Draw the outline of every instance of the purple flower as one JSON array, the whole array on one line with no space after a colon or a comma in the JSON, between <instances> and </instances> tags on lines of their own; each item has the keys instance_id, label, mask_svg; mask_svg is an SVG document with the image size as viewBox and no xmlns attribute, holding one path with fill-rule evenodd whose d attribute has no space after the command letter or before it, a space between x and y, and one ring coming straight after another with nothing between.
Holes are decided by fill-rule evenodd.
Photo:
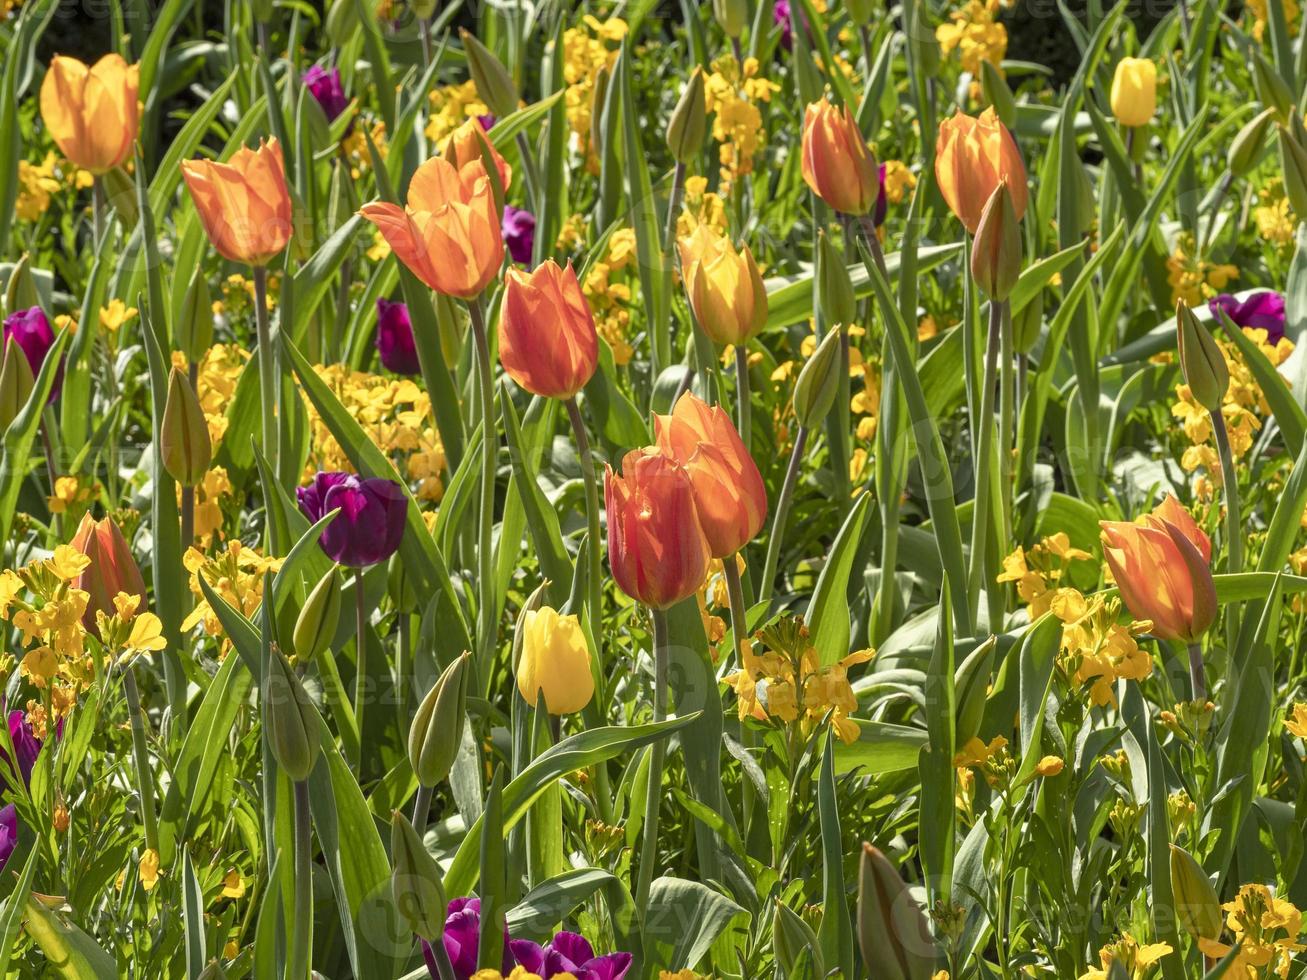
<instances>
[{"instance_id":1,"label":"purple flower","mask_svg":"<svg viewBox=\"0 0 1307 980\"><path fill-rule=\"evenodd\" d=\"M532 258L536 223L535 217L527 210L505 205L501 225L502 234L513 261L521 263L529 263Z\"/></svg>"},{"instance_id":2,"label":"purple flower","mask_svg":"<svg viewBox=\"0 0 1307 980\"><path fill-rule=\"evenodd\" d=\"M1282 294L1272 291L1262 291L1253 294L1241 301L1229 294L1221 294L1212 299L1209 304L1212 314L1219 319L1219 310L1223 310L1237 326L1266 330L1268 343L1275 344L1285 335L1285 304Z\"/></svg>"},{"instance_id":3,"label":"purple flower","mask_svg":"<svg viewBox=\"0 0 1307 980\"><path fill-rule=\"evenodd\" d=\"M381 362L386 369L396 374L413 376L421 373L410 316L406 305L402 302L392 302L380 297L377 301L377 324L376 345Z\"/></svg>"},{"instance_id":4,"label":"purple flower","mask_svg":"<svg viewBox=\"0 0 1307 980\"><path fill-rule=\"evenodd\" d=\"M596 957L590 943L582 936L569 932L558 932L544 948L528 940L513 940L509 945L517 964L547 980L559 974L570 974L578 980L624 980L632 961L631 953L618 952Z\"/></svg>"},{"instance_id":5,"label":"purple flower","mask_svg":"<svg viewBox=\"0 0 1307 980\"><path fill-rule=\"evenodd\" d=\"M339 509L339 513L325 528L319 543L327 556L344 566L365 567L384 561L397 551L403 538L407 512L407 496L397 483L383 478L363 479L353 474L338 472L319 472L309 486L296 488L300 510L314 523L333 510Z\"/></svg>"},{"instance_id":6,"label":"purple flower","mask_svg":"<svg viewBox=\"0 0 1307 980\"><path fill-rule=\"evenodd\" d=\"M8 713L8 724L10 739L13 745L16 757L13 763L25 784L29 783L32 770L41 749L42 742L34 736L31 726L25 721L24 711L14 710ZM10 761L6 748L0 746L0 794L8 788L7 777L11 774Z\"/></svg>"},{"instance_id":7,"label":"purple flower","mask_svg":"<svg viewBox=\"0 0 1307 980\"><path fill-rule=\"evenodd\" d=\"M35 376L39 373L47 355L55 340L55 333L40 306L13 313L3 321L3 336L6 347L11 338L23 351ZM63 377L63 366L61 363L48 400L53 401L60 391Z\"/></svg>"},{"instance_id":8,"label":"purple flower","mask_svg":"<svg viewBox=\"0 0 1307 980\"><path fill-rule=\"evenodd\" d=\"M14 804L9 804L0 810L0 871L4 868L17 845L18 827L16 808Z\"/></svg>"},{"instance_id":9,"label":"purple flower","mask_svg":"<svg viewBox=\"0 0 1307 980\"><path fill-rule=\"evenodd\" d=\"M488 113L476 117L483 130L489 132L497 122L497 118L494 114Z\"/></svg>"},{"instance_id":10,"label":"purple flower","mask_svg":"<svg viewBox=\"0 0 1307 980\"><path fill-rule=\"evenodd\" d=\"M477 970L478 952L480 936L480 903L479 898L456 898L449 902L443 937L445 949L453 966L456 980L468 980ZM507 930L504 931L505 946L500 973L507 974L512 970L513 960L508 950L509 943Z\"/></svg>"},{"instance_id":11,"label":"purple flower","mask_svg":"<svg viewBox=\"0 0 1307 980\"><path fill-rule=\"evenodd\" d=\"M321 107L328 121L334 121L348 106L350 101L343 90L339 69L335 67L328 69L315 65L307 70L302 77L303 83Z\"/></svg>"},{"instance_id":12,"label":"purple flower","mask_svg":"<svg viewBox=\"0 0 1307 980\"><path fill-rule=\"evenodd\" d=\"M873 211L873 220L876 227L882 226L887 216L888 204L887 194L885 184L886 164L880 163L878 173L878 190L877 199Z\"/></svg>"}]
</instances>

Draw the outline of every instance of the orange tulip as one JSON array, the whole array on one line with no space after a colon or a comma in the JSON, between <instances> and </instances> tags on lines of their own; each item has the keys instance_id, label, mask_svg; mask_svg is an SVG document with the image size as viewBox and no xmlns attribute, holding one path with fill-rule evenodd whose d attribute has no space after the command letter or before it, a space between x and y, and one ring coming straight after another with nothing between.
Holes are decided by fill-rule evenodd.
<instances>
[{"instance_id":1,"label":"orange tulip","mask_svg":"<svg viewBox=\"0 0 1307 980\"><path fill-rule=\"evenodd\" d=\"M866 215L876 202L879 189L879 177L876 163L848 106L838 107L823 99L808 105L805 112L801 146L801 170L803 178L811 190L837 212L852 215Z\"/></svg>"},{"instance_id":2,"label":"orange tulip","mask_svg":"<svg viewBox=\"0 0 1307 980\"><path fill-rule=\"evenodd\" d=\"M710 406L687 391L677 402L670 416L655 415L656 442L659 450L682 466L689 476L694 489L697 511L713 557L724 558L736 552L759 532L767 512L767 497L761 474L730 419L720 406Z\"/></svg>"},{"instance_id":3,"label":"orange tulip","mask_svg":"<svg viewBox=\"0 0 1307 980\"><path fill-rule=\"evenodd\" d=\"M488 148L490 157L494 164L499 176L501 192L506 192L510 186L512 175L512 168L497 151L479 120L474 118L468 120L454 131L445 142L441 155L455 166L462 174L469 165L480 162L484 166L484 150Z\"/></svg>"},{"instance_id":4,"label":"orange tulip","mask_svg":"<svg viewBox=\"0 0 1307 980\"><path fill-rule=\"evenodd\" d=\"M406 208L385 201L366 204L358 212L377 226L399 259L429 287L443 294L469 300L478 296L497 274L503 262L504 249L499 216L491 184L482 162L473 159L460 170L443 157L434 157L419 166L410 183Z\"/></svg>"},{"instance_id":5,"label":"orange tulip","mask_svg":"<svg viewBox=\"0 0 1307 980\"><path fill-rule=\"evenodd\" d=\"M1212 625L1217 611L1215 588L1209 565L1211 546L1207 536L1173 497L1169 497L1138 523L1100 521L1104 554L1125 604L1137 619L1152 621L1152 633L1165 639L1194 642Z\"/></svg>"},{"instance_id":6,"label":"orange tulip","mask_svg":"<svg viewBox=\"0 0 1307 980\"><path fill-rule=\"evenodd\" d=\"M767 295L758 269L748 246L737 252L730 240L716 232L706 224L700 224L692 235L679 241L684 281L688 298L698 321L710 338L717 344L740 344L757 334L767 322Z\"/></svg>"},{"instance_id":7,"label":"orange tulip","mask_svg":"<svg viewBox=\"0 0 1307 980\"><path fill-rule=\"evenodd\" d=\"M71 542L71 546L89 558L90 563L74 583L75 587L88 593L89 597L83 617L83 624L90 630L96 629L96 611L103 611L108 615L115 615L116 608L112 599L121 592L145 599L145 588L141 573L133 557L129 546L115 522L110 517L97 521L88 514L84 515L78 529Z\"/></svg>"},{"instance_id":8,"label":"orange tulip","mask_svg":"<svg viewBox=\"0 0 1307 980\"><path fill-rule=\"evenodd\" d=\"M257 266L265 265L286 247L292 231L292 207L285 179L282 149L274 137L265 146L261 141L257 151L243 146L226 162L195 160L181 162L182 172L205 230L216 251L230 261Z\"/></svg>"},{"instance_id":9,"label":"orange tulip","mask_svg":"<svg viewBox=\"0 0 1307 980\"><path fill-rule=\"evenodd\" d=\"M653 608L664 609L697 592L706 578L710 558L708 542L700 525L691 478L676 462L651 447L626 453L620 477L609 467L605 468L605 498L608 527L608 554L613 577L623 592Z\"/></svg>"},{"instance_id":10,"label":"orange tulip","mask_svg":"<svg viewBox=\"0 0 1307 980\"><path fill-rule=\"evenodd\" d=\"M139 127L138 82L138 65L129 65L118 54L108 54L90 67L72 57L58 56L53 58L43 81L40 94L41 114L47 128L61 151L73 164L94 174L102 174L122 164L130 157Z\"/></svg>"},{"instance_id":11,"label":"orange tulip","mask_svg":"<svg viewBox=\"0 0 1307 980\"><path fill-rule=\"evenodd\" d=\"M960 112L940 124L937 140L935 170L939 188L945 200L970 233L975 234L985 205L1001 181L1006 178L1017 220L1021 220L1026 210L1028 197L1026 170L1015 142L990 106L977 119Z\"/></svg>"},{"instance_id":12,"label":"orange tulip","mask_svg":"<svg viewBox=\"0 0 1307 980\"><path fill-rule=\"evenodd\" d=\"M504 369L519 386L534 394L561 399L570 399L588 382L596 369L598 352L597 337L592 314L570 263L563 270L551 258L529 273L515 268L508 271L498 328L499 356Z\"/></svg>"}]
</instances>

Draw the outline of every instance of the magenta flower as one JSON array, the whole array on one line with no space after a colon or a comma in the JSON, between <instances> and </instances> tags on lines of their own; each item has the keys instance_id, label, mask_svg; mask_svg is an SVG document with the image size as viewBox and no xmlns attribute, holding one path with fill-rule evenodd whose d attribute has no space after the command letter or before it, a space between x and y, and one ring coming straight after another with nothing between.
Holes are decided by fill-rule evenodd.
<instances>
[{"instance_id":1,"label":"magenta flower","mask_svg":"<svg viewBox=\"0 0 1307 980\"><path fill-rule=\"evenodd\" d=\"M11 339L23 350L34 375L39 373L49 351L55 341L55 333L40 306L15 312L3 321L3 339L6 346ZM61 390L64 365L60 364L49 398L52 402Z\"/></svg>"},{"instance_id":2,"label":"magenta flower","mask_svg":"<svg viewBox=\"0 0 1307 980\"><path fill-rule=\"evenodd\" d=\"M377 324L376 345L381 362L386 369L398 375L414 376L420 374L420 366L410 317L407 306L402 302L392 302L380 297L377 301Z\"/></svg>"},{"instance_id":3,"label":"magenta flower","mask_svg":"<svg viewBox=\"0 0 1307 980\"><path fill-rule=\"evenodd\" d=\"M1241 301L1229 294L1218 295L1209 302L1212 313L1219 318L1218 311L1222 309L1237 326L1267 330L1269 344L1276 344L1285 334L1285 308L1284 297L1276 291L1259 291Z\"/></svg>"},{"instance_id":4,"label":"magenta flower","mask_svg":"<svg viewBox=\"0 0 1307 980\"><path fill-rule=\"evenodd\" d=\"M350 100L344 93L339 69L334 67L326 69L316 64L307 70L302 77L303 84L309 89L310 93L322 108L328 122L334 121L348 106Z\"/></svg>"},{"instance_id":5,"label":"magenta flower","mask_svg":"<svg viewBox=\"0 0 1307 980\"><path fill-rule=\"evenodd\" d=\"M26 722L24 712L20 710L14 710L8 713L9 736L15 750L15 759L11 762L7 750L0 746L0 794L8 788L8 778L14 771L13 766L25 784L29 783L32 771L42 746L42 742L36 738L30 725Z\"/></svg>"},{"instance_id":6,"label":"magenta flower","mask_svg":"<svg viewBox=\"0 0 1307 980\"><path fill-rule=\"evenodd\" d=\"M463 897L450 901L442 939L457 980L468 980L477 970L478 951L480 936L480 902L478 898ZM508 949L508 932L504 932L505 946L500 973L509 974L514 963ZM435 960L429 953L424 942L424 954L429 965Z\"/></svg>"},{"instance_id":7,"label":"magenta flower","mask_svg":"<svg viewBox=\"0 0 1307 980\"><path fill-rule=\"evenodd\" d=\"M18 827L16 808L15 804L10 804L0 809L0 871L4 868L17 845Z\"/></svg>"},{"instance_id":8,"label":"magenta flower","mask_svg":"<svg viewBox=\"0 0 1307 980\"><path fill-rule=\"evenodd\" d=\"M624 980L632 962L632 955L623 951L596 957L590 943L582 936L569 932L558 932L544 948L528 940L513 940L509 945L517 964L547 980L561 974L569 974L577 980Z\"/></svg>"},{"instance_id":9,"label":"magenta flower","mask_svg":"<svg viewBox=\"0 0 1307 980\"><path fill-rule=\"evenodd\" d=\"M300 510L314 523L333 510L339 509L339 513L326 527L319 542L326 555L340 564L352 567L365 567L385 561L398 550L404 534L407 510L407 496L398 483L382 478L363 479L353 474L338 472L319 472L309 486L296 488Z\"/></svg>"},{"instance_id":10,"label":"magenta flower","mask_svg":"<svg viewBox=\"0 0 1307 980\"><path fill-rule=\"evenodd\" d=\"M497 117L493 114L488 113L476 117L483 130L489 132L497 121Z\"/></svg>"},{"instance_id":11,"label":"magenta flower","mask_svg":"<svg viewBox=\"0 0 1307 980\"><path fill-rule=\"evenodd\" d=\"M503 238L513 261L520 263L529 263L532 257L536 224L536 218L527 210L505 205L501 225Z\"/></svg>"},{"instance_id":12,"label":"magenta flower","mask_svg":"<svg viewBox=\"0 0 1307 980\"><path fill-rule=\"evenodd\" d=\"M888 205L887 193L885 185L886 165L881 162L878 173L878 192L873 211L873 220L876 227L883 225L887 215Z\"/></svg>"}]
</instances>

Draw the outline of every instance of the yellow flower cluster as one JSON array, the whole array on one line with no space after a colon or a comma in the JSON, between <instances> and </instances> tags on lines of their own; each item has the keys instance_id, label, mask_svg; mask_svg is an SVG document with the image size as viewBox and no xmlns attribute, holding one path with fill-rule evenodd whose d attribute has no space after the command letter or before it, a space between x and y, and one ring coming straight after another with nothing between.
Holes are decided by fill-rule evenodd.
<instances>
[{"instance_id":1,"label":"yellow flower cluster","mask_svg":"<svg viewBox=\"0 0 1307 980\"><path fill-rule=\"evenodd\" d=\"M901 204L909 192L915 189L917 182L916 176L901 160L884 160L885 173L884 178L885 193L887 202L891 204Z\"/></svg>"},{"instance_id":2,"label":"yellow flower cluster","mask_svg":"<svg viewBox=\"0 0 1307 980\"><path fill-rule=\"evenodd\" d=\"M1174 952L1172 947L1165 943L1141 944L1127 932L1123 932L1118 940L1101 948L1099 953L1101 968L1092 968L1082 975L1078 980L1106 980L1114 965L1122 965L1129 980L1141 980L1166 956Z\"/></svg>"},{"instance_id":3,"label":"yellow flower cluster","mask_svg":"<svg viewBox=\"0 0 1307 980\"><path fill-rule=\"evenodd\" d=\"M677 220L677 238L690 237L698 227L705 224L722 235L727 235L728 225L724 201L719 194L707 190L708 182L706 177L697 175L686 178L684 188L683 209Z\"/></svg>"},{"instance_id":4,"label":"yellow flower cluster","mask_svg":"<svg viewBox=\"0 0 1307 980\"><path fill-rule=\"evenodd\" d=\"M631 360L634 350L630 342L632 286L631 282L637 257L635 233L632 228L622 228L613 233L608 242L607 252L603 259L591 264L582 283L582 290L595 317L597 333L609 344L617 365L625 365Z\"/></svg>"},{"instance_id":5,"label":"yellow flower cluster","mask_svg":"<svg viewBox=\"0 0 1307 980\"><path fill-rule=\"evenodd\" d=\"M1278 245L1284 245L1293 241L1297 222L1284 191L1282 179L1276 178L1268 183L1258 194L1260 202L1253 210L1253 218L1258 230L1258 237L1262 240Z\"/></svg>"},{"instance_id":6,"label":"yellow flower cluster","mask_svg":"<svg viewBox=\"0 0 1307 980\"><path fill-rule=\"evenodd\" d=\"M197 367L196 395L205 417L208 432L215 454L226 432L228 422L226 411L233 401L240 376L251 356L249 351L237 344L215 344L205 354ZM185 355L180 352L172 352L172 364L182 370L187 368Z\"/></svg>"},{"instance_id":7,"label":"yellow flower cluster","mask_svg":"<svg viewBox=\"0 0 1307 980\"><path fill-rule=\"evenodd\" d=\"M1244 884L1232 901L1221 906L1226 912L1226 926L1233 935L1233 942L1229 944L1217 940L1198 938L1198 947L1209 958L1220 959L1228 955L1236 943L1239 947L1235 960L1226 975L1254 980L1268 980L1272 977L1288 978L1293 962L1293 954L1307 948L1297 941L1302 931L1302 915L1295 905L1275 895L1263 884Z\"/></svg>"},{"instance_id":8,"label":"yellow flower cluster","mask_svg":"<svg viewBox=\"0 0 1307 980\"><path fill-rule=\"evenodd\" d=\"M1065 532L1058 532L1042 539L1028 550L1018 544L1015 551L1004 559L1003 570L997 577L998 583L1015 582L1020 599L1028 604L1031 620L1037 619L1051 608L1052 600L1059 590L1059 584L1070 562L1078 560L1091 560L1093 556L1082 549L1072 547L1069 537Z\"/></svg>"},{"instance_id":9,"label":"yellow flower cluster","mask_svg":"<svg viewBox=\"0 0 1307 980\"><path fill-rule=\"evenodd\" d=\"M982 61L988 61L997 68L1005 56L1008 39L1005 26L998 21L999 0L969 0L962 8L950 14L950 22L936 27L936 38L945 57L957 51L963 70L978 78Z\"/></svg>"},{"instance_id":10,"label":"yellow flower cluster","mask_svg":"<svg viewBox=\"0 0 1307 980\"><path fill-rule=\"evenodd\" d=\"M47 497L47 504L52 514L70 514L74 517L80 516L80 512L88 506L94 492L94 487L89 484L84 484L78 476L66 475L57 477L54 482L53 493Z\"/></svg>"},{"instance_id":11,"label":"yellow flower cluster","mask_svg":"<svg viewBox=\"0 0 1307 980\"><path fill-rule=\"evenodd\" d=\"M756 634L764 652L756 654L752 641L742 644L742 667L723 680L737 694L739 718L769 719L789 725L798 723L807 731L829 714L831 726L840 739L847 744L857 740L860 730L857 722L849 717L857 707L857 700L848 677L848 668L872 659L875 652L869 649L853 652L836 663L822 667L801 617L786 617Z\"/></svg>"},{"instance_id":12,"label":"yellow flower cluster","mask_svg":"<svg viewBox=\"0 0 1307 980\"><path fill-rule=\"evenodd\" d=\"M720 193L727 194L737 178L752 173L755 157L767 138L758 103L769 102L772 94L780 90L780 85L759 75L759 64L756 58L746 58L742 66L732 54L726 54L713 62L711 72L705 77L705 94L707 111L713 115L712 136L718 142L721 184Z\"/></svg>"},{"instance_id":13,"label":"yellow flower cluster","mask_svg":"<svg viewBox=\"0 0 1307 980\"><path fill-rule=\"evenodd\" d=\"M35 222L49 209L52 195L62 190L66 183L77 188L90 187L92 175L60 159L52 151L47 153L41 163L35 164L21 159L18 164L18 192L15 204L15 214L20 221Z\"/></svg>"},{"instance_id":14,"label":"yellow flower cluster","mask_svg":"<svg viewBox=\"0 0 1307 980\"><path fill-rule=\"evenodd\" d=\"M565 112L574 138L576 151L585 159L587 170L598 174L599 162L591 135L594 113L598 107L594 106L596 77L601 69L612 65L617 56L617 47L627 34L628 24L619 18L609 18L603 21L591 15L586 15L579 26L565 30L563 37L563 75L567 87L564 94Z\"/></svg>"},{"instance_id":15,"label":"yellow flower cluster","mask_svg":"<svg viewBox=\"0 0 1307 980\"><path fill-rule=\"evenodd\" d=\"M1268 13L1267 0L1247 0L1246 7L1254 16L1253 36L1260 44L1267 29L1268 21ZM1283 0L1285 18L1291 36L1296 36L1299 29L1299 18L1300 8L1297 0Z\"/></svg>"},{"instance_id":16,"label":"yellow flower cluster","mask_svg":"<svg viewBox=\"0 0 1307 980\"><path fill-rule=\"evenodd\" d=\"M1291 715L1285 719L1285 729L1297 737L1307 739L1307 703L1299 702L1294 704Z\"/></svg>"},{"instance_id":17,"label":"yellow flower cluster","mask_svg":"<svg viewBox=\"0 0 1307 980\"><path fill-rule=\"evenodd\" d=\"M1193 255L1192 238L1186 237L1184 241L1177 242L1172 254L1167 260L1167 276L1171 291L1172 305L1181 300L1191 307L1197 307L1213 296L1227 289L1230 282L1239 276L1239 268L1230 264L1213 263Z\"/></svg>"},{"instance_id":18,"label":"yellow flower cluster","mask_svg":"<svg viewBox=\"0 0 1307 980\"><path fill-rule=\"evenodd\" d=\"M341 141L342 150L351 170L351 176L357 180L364 173L371 170L371 156L362 126L355 126ZM380 158L384 161L388 154L388 147L385 122L378 120L373 123L369 134ZM270 286L269 290L270 296L273 292Z\"/></svg>"},{"instance_id":19,"label":"yellow flower cluster","mask_svg":"<svg viewBox=\"0 0 1307 980\"><path fill-rule=\"evenodd\" d=\"M431 112L425 131L426 138L433 143L440 144L468 119L489 114L489 109L479 97L474 81L470 79L462 83L436 88L430 94ZM363 149L366 155L366 144Z\"/></svg>"},{"instance_id":20,"label":"yellow flower cluster","mask_svg":"<svg viewBox=\"0 0 1307 980\"><path fill-rule=\"evenodd\" d=\"M232 607L247 617L252 616L261 604L264 574L278 571L283 559L266 557L238 540L228 542L226 549L207 554L195 548L188 549L182 563L191 574L190 587L197 601L195 607L183 623L182 630L186 633L201 623L207 635L216 637L224 635L221 623L205 598L200 583L201 579ZM227 650L229 642L224 640L223 651Z\"/></svg>"}]
</instances>

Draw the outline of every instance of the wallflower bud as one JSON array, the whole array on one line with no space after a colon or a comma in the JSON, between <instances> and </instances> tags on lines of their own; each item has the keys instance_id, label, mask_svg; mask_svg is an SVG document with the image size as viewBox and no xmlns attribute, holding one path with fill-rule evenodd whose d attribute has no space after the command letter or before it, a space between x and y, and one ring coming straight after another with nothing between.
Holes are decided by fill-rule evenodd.
<instances>
[{"instance_id":1,"label":"wallflower bud","mask_svg":"<svg viewBox=\"0 0 1307 980\"><path fill-rule=\"evenodd\" d=\"M824 98L808 105L805 111L801 141L801 172L807 186L829 206L838 212L855 216L867 214L875 203L878 189L878 167L854 116L848 106L837 107Z\"/></svg>"},{"instance_id":2,"label":"wallflower bud","mask_svg":"<svg viewBox=\"0 0 1307 980\"><path fill-rule=\"evenodd\" d=\"M97 521L88 512L83 517L70 545L90 559L90 563L74 583L75 587L88 593L89 599L82 621L89 630L95 630L96 613L102 611L107 615L115 615L114 597L121 592L134 596L143 601L145 597L145 587L139 568L121 531L110 517Z\"/></svg>"},{"instance_id":3,"label":"wallflower bud","mask_svg":"<svg viewBox=\"0 0 1307 980\"><path fill-rule=\"evenodd\" d=\"M1113 114L1122 125L1129 127L1139 127L1149 124L1156 110L1156 65L1152 60L1126 57L1117 63L1110 94L1110 103Z\"/></svg>"},{"instance_id":4,"label":"wallflower bud","mask_svg":"<svg viewBox=\"0 0 1307 980\"><path fill-rule=\"evenodd\" d=\"M1286 196L1296 216L1301 220L1307 217L1307 150L1287 128L1281 125L1278 131L1278 141L1283 181Z\"/></svg>"},{"instance_id":5,"label":"wallflower bud","mask_svg":"<svg viewBox=\"0 0 1307 980\"><path fill-rule=\"evenodd\" d=\"M702 151L706 132L706 104L704 79L700 68L696 66L685 86L680 99L670 118L666 133L667 145L674 159L681 163L688 163Z\"/></svg>"},{"instance_id":6,"label":"wallflower bud","mask_svg":"<svg viewBox=\"0 0 1307 980\"><path fill-rule=\"evenodd\" d=\"M1179 300L1176 309L1178 354L1184 379L1195 399L1210 412L1220 412L1229 384L1229 370L1219 345L1208 329L1202 325L1187 304Z\"/></svg>"},{"instance_id":7,"label":"wallflower bud","mask_svg":"<svg viewBox=\"0 0 1307 980\"><path fill-rule=\"evenodd\" d=\"M1259 52L1253 51L1253 79L1258 99L1264 107L1274 110L1274 114L1281 124L1289 122L1294 113L1295 100L1291 90L1276 68Z\"/></svg>"},{"instance_id":8,"label":"wallflower bud","mask_svg":"<svg viewBox=\"0 0 1307 980\"><path fill-rule=\"evenodd\" d=\"M214 318L211 297L203 268L198 265L188 285L183 302L180 317L175 328L175 344L186 356L189 363L199 363L212 345Z\"/></svg>"},{"instance_id":9,"label":"wallflower bud","mask_svg":"<svg viewBox=\"0 0 1307 980\"><path fill-rule=\"evenodd\" d=\"M858 941L865 966L877 980L929 980L934 971L935 948L925 916L895 868L879 850L864 842L858 877L857 926Z\"/></svg>"},{"instance_id":10,"label":"wallflower bud","mask_svg":"<svg viewBox=\"0 0 1307 980\"><path fill-rule=\"evenodd\" d=\"M823 422L833 405L839 389L841 330L831 328L803 367L795 386L793 397L794 410L800 425L810 430Z\"/></svg>"},{"instance_id":11,"label":"wallflower bud","mask_svg":"<svg viewBox=\"0 0 1307 980\"><path fill-rule=\"evenodd\" d=\"M747 0L713 0L712 5L713 14L717 22L727 36L733 38L738 38L743 32L748 23L748 5Z\"/></svg>"},{"instance_id":12,"label":"wallflower bud","mask_svg":"<svg viewBox=\"0 0 1307 980\"><path fill-rule=\"evenodd\" d=\"M1006 179L999 182L986 204L976 230L971 257L971 273L978 287L994 302L1004 302L1015 286L1020 276L1022 255L1020 228Z\"/></svg>"},{"instance_id":13,"label":"wallflower bud","mask_svg":"<svg viewBox=\"0 0 1307 980\"><path fill-rule=\"evenodd\" d=\"M300 611L294 627L292 639L296 659L300 662L306 662L326 651L335 635L338 624L341 605L341 586L336 566L333 565L322 577L310 593Z\"/></svg>"},{"instance_id":14,"label":"wallflower bud","mask_svg":"<svg viewBox=\"0 0 1307 980\"><path fill-rule=\"evenodd\" d=\"M581 710L591 701L594 689L590 658L585 636L577 617L573 615L561 615L548 605L526 614L523 621L521 658L516 666L516 678L519 691L528 705L536 707L539 693L543 693L548 713L555 715L569 714Z\"/></svg>"},{"instance_id":15,"label":"wallflower bud","mask_svg":"<svg viewBox=\"0 0 1307 980\"><path fill-rule=\"evenodd\" d=\"M818 238L817 264L818 286L818 301L827 326L848 326L854 324L857 314L857 301L852 282L842 256L823 230Z\"/></svg>"},{"instance_id":16,"label":"wallflower bud","mask_svg":"<svg viewBox=\"0 0 1307 980\"><path fill-rule=\"evenodd\" d=\"M195 392L185 374L174 365L170 374L169 388L160 430L160 449L164 469L182 486L193 487L202 479L211 462L212 450L206 419Z\"/></svg>"},{"instance_id":17,"label":"wallflower bud","mask_svg":"<svg viewBox=\"0 0 1307 980\"><path fill-rule=\"evenodd\" d=\"M25 406L34 387L35 381L30 365L25 354L12 338L5 342L3 364L0 368L0 435L4 432Z\"/></svg>"},{"instance_id":18,"label":"wallflower bud","mask_svg":"<svg viewBox=\"0 0 1307 980\"><path fill-rule=\"evenodd\" d=\"M1266 138L1276 113L1275 108L1266 108L1242 127L1231 142L1227 158L1227 167L1233 177L1240 178L1247 176L1256 165L1261 155Z\"/></svg>"},{"instance_id":19,"label":"wallflower bud","mask_svg":"<svg viewBox=\"0 0 1307 980\"><path fill-rule=\"evenodd\" d=\"M1219 899L1210 879L1199 863L1185 850L1173 844L1170 847L1170 872L1177 917L1187 932L1197 939L1218 940L1223 927L1223 916Z\"/></svg>"},{"instance_id":20,"label":"wallflower bud","mask_svg":"<svg viewBox=\"0 0 1307 980\"><path fill-rule=\"evenodd\" d=\"M520 99L519 94L510 74L496 56L472 34L464 29L459 32L469 68L478 94L482 100L496 116L505 117L517 110Z\"/></svg>"},{"instance_id":21,"label":"wallflower bud","mask_svg":"<svg viewBox=\"0 0 1307 980\"><path fill-rule=\"evenodd\" d=\"M469 669L470 655L465 652L446 668L419 706L411 724L408 740L408 751L410 763L421 785L431 787L447 776L452 767L461 743L465 720L465 704L470 673Z\"/></svg>"},{"instance_id":22,"label":"wallflower bud","mask_svg":"<svg viewBox=\"0 0 1307 980\"><path fill-rule=\"evenodd\" d=\"M415 829L408 819L397 810L392 812L391 855L394 869L392 876L392 893L396 910L414 934L429 942L436 940L443 933L447 912L447 902L438 865L427 850Z\"/></svg>"},{"instance_id":23,"label":"wallflower bud","mask_svg":"<svg viewBox=\"0 0 1307 980\"><path fill-rule=\"evenodd\" d=\"M984 101L993 108L1000 121L1009 129L1015 128L1016 119L1016 104L1010 87L997 66L988 60L981 60L981 90Z\"/></svg>"},{"instance_id":24,"label":"wallflower bud","mask_svg":"<svg viewBox=\"0 0 1307 980\"><path fill-rule=\"evenodd\" d=\"M293 782L306 780L315 766L320 750L320 723L318 715L298 677L279 650L274 649L269 659L268 674L264 688L263 716L273 754L279 766Z\"/></svg>"}]
</instances>

